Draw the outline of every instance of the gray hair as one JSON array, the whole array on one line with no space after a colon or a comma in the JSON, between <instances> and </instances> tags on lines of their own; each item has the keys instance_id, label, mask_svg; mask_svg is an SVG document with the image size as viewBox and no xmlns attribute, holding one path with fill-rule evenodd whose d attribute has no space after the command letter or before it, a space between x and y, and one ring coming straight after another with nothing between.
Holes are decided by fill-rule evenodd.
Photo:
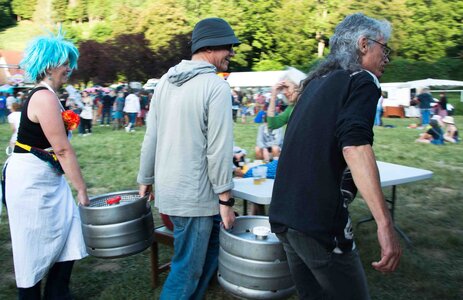
<instances>
[{"instance_id":1,"label":"gray hair","mask_svg":"<svg viewBox=\"0 0 463 300\"><path fill-rule=\"evenodd\" d=\"M334 34L330 39L330 54L321 62L308 74L307 78L303 83L303 88L313 79L324 75L336 69L342 69L354 72L362 69L360 58L359 40L363 37L376 40L382 38L387 42L390 38L392 29L390 23L385 20L378 20L368 17L361 13L356 13L346 17L336 28ZM369 46L375 42L369 40L368 42Z\"/></svg>"}]
</instances>

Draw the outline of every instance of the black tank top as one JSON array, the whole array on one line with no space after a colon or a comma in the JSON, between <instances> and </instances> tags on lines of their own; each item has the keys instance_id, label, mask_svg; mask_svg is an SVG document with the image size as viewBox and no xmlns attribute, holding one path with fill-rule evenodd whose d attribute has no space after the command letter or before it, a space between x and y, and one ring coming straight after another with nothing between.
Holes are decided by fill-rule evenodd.
<instances>
[{"instance_id":1,"label":"black tank top","mask_svg":"<svg viewBox=\"0 0 463 300\"><path fill-rule=\"evenodd\" d=\"M36 123L30 120L27 115L28 106L31 98L34 93L40 90L47 89L46 87L37 87L32 90L29 94L27 100L24 102L21 114L20 125L18 130L18 134L17 141L23 144L42 149L45 149L51 147L51 145L47 139L40 125L40 123ZM15 145L14 152L17 153L27 153L27 151Z\"/></svg>"}]
</instances>

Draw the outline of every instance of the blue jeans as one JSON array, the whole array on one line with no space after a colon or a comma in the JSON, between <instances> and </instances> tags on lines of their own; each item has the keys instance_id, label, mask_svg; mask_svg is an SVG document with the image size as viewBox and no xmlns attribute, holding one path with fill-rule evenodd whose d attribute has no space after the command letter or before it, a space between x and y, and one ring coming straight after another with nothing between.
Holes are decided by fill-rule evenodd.
<instances>
[{"instance_id":1,"label":"blue jeans","mask_svg":"<svg viewBox=\"0 0 463 300\"><path fill-rule=\"evenodd\" d=\"M164 300L203 299L210 280L216 273L218 265L219 240L220 224L221 220L220 215L206 217L184 217L170 216L171 220L174 225L174 253L171 264L171 270L165 282L162 290L160 299Z\"/></svg>"},{"instance_id":2,"label":"blue jeans","mask_svg":"<svg viewBox=\"0 0 463 300\"><path fill-rule=\"evenodd\" d=\"M282 243L287 257L290 270L300 299L328 299L357 300L370 299L365 275L357 250L341 254L337 254L329 250L316 240L305 234L289 228L287 232L276 234Z\"/></svg>"},{"instance_id":3,"label":"blue jeans","mask_svg":"<svg viewBox=\"0 0 463 300\"><path fill-rule=\"evenodd\" d=\"M127 113L129 119L129 123L133 124L131 125L134 126L136 121L137 113Z\"/></svg>"},{"instance_id":4,"label":"blue jeans","mask_svg":"<svg viewBox=\"0 0 463 300\"><path fill-rule=\"evenodd\" d=\"M103 107L102 112L101 120L100 124L104 125L103 124L105 123L104 121L106 120L106 124L110 124L112 120L112 118L111 114L112 110L111 107L106 107L108 108Z\"/></svg>"},{"instance_id":5,"label":"blue jeans","mask_svg":"<svg viewBox=\"0 0 463 300\"><path fill-rule=\"evenodd\" d=\"M423 109L419 110L421 111L422 126L428 125L430 122L431 109Z\"/></svg>"},{"instance_id":6,"label":"blue jeans","mask_svg":"<svg viewBox=\"0 0 463 300\"><path fill-rule=\"evenodd\" d=\"M380 107L381 108L377 108L376 111L375 120L374 125L378 126L382 126L382 122L381 118L382 114L382 108Z\"/></svg>"}]
</instances>

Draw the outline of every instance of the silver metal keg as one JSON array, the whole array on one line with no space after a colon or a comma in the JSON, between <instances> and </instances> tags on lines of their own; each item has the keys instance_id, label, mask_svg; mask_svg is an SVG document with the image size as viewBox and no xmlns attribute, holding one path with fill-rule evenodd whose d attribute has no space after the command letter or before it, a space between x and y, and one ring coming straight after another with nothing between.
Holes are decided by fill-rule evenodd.
<instances>
[{"instance_id":1,"label":"silver metal keg","mask_svg":"<svg viewBox=\"0 0 463 300\"><path fill-rule=\"evenodd\" d=\"M152 244L154 236L154 223L150 205L148 201L148 196L143 197L139 197L138 191L124 191L120 192L109 193L90 198L90 206L79 206L79 210L82 223L82 230L88 253L91 255L102 258L114 258L128 256L141 252L147 248Z\"/></svg>"},{"instance_id":2,"label":"silver metal keg","mask_svg":"<svg viewBox=\"0 0 463 300\"><path fill-rule=\"evenodd\" d=\"M220 244L219 259L218 280L222 287L233 295L241 298L254 299L280 299L288 297L296 291L292 280L283 246L275 235L270 232L270 225L267 217L263 216L244 216L236 218L233 228L227 232L222 226L220 234Z\"/></svg>"}]
</instances>

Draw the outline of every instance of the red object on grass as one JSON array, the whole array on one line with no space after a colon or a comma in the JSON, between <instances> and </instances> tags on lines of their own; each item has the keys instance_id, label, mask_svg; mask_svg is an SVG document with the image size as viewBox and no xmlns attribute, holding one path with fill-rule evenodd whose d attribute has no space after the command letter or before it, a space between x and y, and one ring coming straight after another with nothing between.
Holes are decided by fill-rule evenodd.
<instances>
[{"instance_id":1,"label":"red object on grass","mask_svg":"<svg viewBox=\"0 0 463 300\"><path fill-rule=\"evenodd\" d=\"M121 196L116 196L112 198L106 200L106 203L109 205L115 204L119 204L119 203L121 200Z\"/></svg>"}]
</instances>

